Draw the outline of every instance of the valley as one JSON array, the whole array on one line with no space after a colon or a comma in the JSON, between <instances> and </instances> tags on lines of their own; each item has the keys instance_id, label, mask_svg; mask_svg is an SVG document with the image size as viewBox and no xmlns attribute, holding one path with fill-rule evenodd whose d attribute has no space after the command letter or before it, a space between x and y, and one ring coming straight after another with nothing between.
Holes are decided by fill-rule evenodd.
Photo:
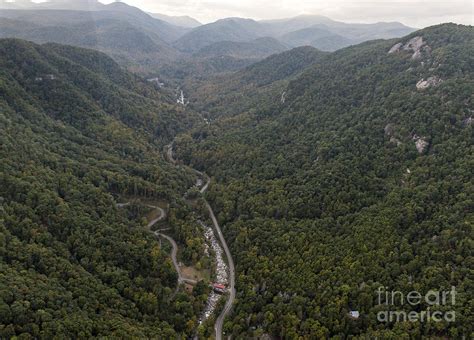
<instances>
[{"instance_id":1,"label":"valley","mask_svg":"<svg viewBox=\"0 0 474 340\"><path fill-rule=\"evenodd\" d=\"M474 215L473 195L474 27L447 22L418 30L397 22L348 23L313 14L278 20L257 20L231 17L204 24L188 16L147 12L121 2L103 4L94 0L37 2L0 2L0 338L31 338L286 339L403 338L462 339L474 335L473 279ZM409 292L456 292L456 299L446 303L395 301L388 307L376 299L381 290ZM379 320L385 311L455 313L453 320Z\"/></svg>"},{"instance_id":2,"label":"valley","mask_svg":"<svg viewBox=\"0 0 474 340\"><path fill-rule=\"evenodd\" d=\"M205 205L212 222L213 228L207 227L204 223L200 222L201 226L206 230L206 237L211 244L217 258L216 273L216 282L225 285L229 295L222 311L217 318L214 326L216 339L222 339L224 319L230 314L236 296L235 285L235 268L234 261L224 236L210 204L204 199ZM208 305L204 313L205 317L209 317L214 311L220 296L212 292L208 299ZM202 195L206 192L212 180L205 174L197 170L192 169L196 174L205 180L205 182L201 182L202 186L199 190ZM173 143L165 146L165 152L170 162L176 165L177 161L173 156ZM225 258L225 263L223 262L221 246L224 250ZM216 239L214 233L217 233L219 242Z\"/></svg>"}]
</instances>

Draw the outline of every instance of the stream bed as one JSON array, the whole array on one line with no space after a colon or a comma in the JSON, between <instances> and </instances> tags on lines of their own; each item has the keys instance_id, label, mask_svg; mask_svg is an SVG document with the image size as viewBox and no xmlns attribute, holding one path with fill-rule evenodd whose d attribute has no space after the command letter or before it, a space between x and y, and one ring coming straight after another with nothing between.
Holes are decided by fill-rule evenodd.
<instances>
[{"instance_id":1,"label":"stream bed","mask_svg":"<svg viewBox=\"0 0 474 340\"><path fill-rule=\"evenodd\" d=\"M220 284L227 285L228 283L228 267L224 260L224 254L223 250L218 241L216 237L213 229L200 221L200 224L204 230L204 235L207 243L215 254L216 269L215 282ZM212 315L215 310L217 303L222 296L222 295L213 291L209 294L206 306L200 319L200 324L201 324Z\"/></svg>"}]
</instances>

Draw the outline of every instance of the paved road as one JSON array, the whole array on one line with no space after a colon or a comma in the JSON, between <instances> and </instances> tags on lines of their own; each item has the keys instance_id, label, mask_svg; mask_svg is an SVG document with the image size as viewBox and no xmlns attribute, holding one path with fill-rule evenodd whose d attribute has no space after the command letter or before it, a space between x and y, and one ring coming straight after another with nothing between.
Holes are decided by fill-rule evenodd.
<instances>
[{"instance_id":1,"label":"paved road","mask_svg":"<svg viewBox=\"0 0 474 340\"><path fill-rule=\"evenodd\" d=\"M230 313L236 296L235 285L235 267L233 259L214 213L209 203L205 199L206 206L222 246L226 255L229 269L229 295L223 310L216 320L215 326L216 340L221 340L223 333L223 326L225 319ZM192 168L191 169L200 176L205 179L206 183L200 190L201 193L205 193L210 184L211 180L206 174ZM173 142L165 147L165 151L168 159L171 163L176 164L176 161L173 157Z\"/></svg>"},{"instance_id":2,"label":"paved road","mask_svg":"<svg viewBox=\"0 0 474 340\"><path fill-rule=\"evenodd\" d=\"M160 214L159 215L158 217L148 223L147 227L150 228L154 226L154 225L162 220L166 217L166 214L163 208L157 206L147 205L150 209L151 208L158 210Z\"/></svg>"},{"instance_id":3,"label":"paved road","mask_svg":"<svg viewBox=\"0 0 474 340\"><path fill-rule=\"evenodd\" d=\"M164 238L169 241L172 246L172 251L170 255L175 269L178 274L178 285L176 289L177 290L179 289L179 285L184 282L196 285L197 281L185 278L182 277L177 257L178 248L177 244L174 239L169 236L162 233L160 233L170 228L164 229L155 231L154 234L156 237L160 237ZM165 210L160 207L152 205L146 205L147 207L158 210L159 216L148 223L147 227L150 228L154 226L157 223L161 221L166 218L166 214ZM117 203L117 207L121 208L130 205L130 202L118 204Z\"/></svg>"},{"instance_id":4,"label":"paved road","mask_svg":"<svg viewBox=\"0 0 474 340\"><path fill-rule=\"evenodd\" d=\"M164 209L161 208L157 206L147 205L149 207L158 210L160 213L158 217L148 223L148 228L150 228L154 226L157 223L162 220L166 217L166 213L165 213Z\"/></svg>"},{"instance_id":5,"label":"paved road","mask_svg":"<svg viewBox=\"0 0 474 340\"><path fill-rule=\"evenodd\" d=\"M197 281L195 280L184 278L181 273L181 272L177 258L178 246L174 239L167 235L161 232L170 228L158 230L154 232L155 236L164 238L169 241L172 246L172 251L170 255L175 269L178 274L178 285L176 289L178 290L181 283L197 284ZM159 207L148 205L148 207L154 208L160 210L160 216L153 220L148 224L148 228L150 228L157 223L165 218L166 216L165 210Z\"/></svg>"},{"instance_id":6,"label":"paved road","mask_svg":"<svg viewBox=\"0 0 474 340\"><path fill-rule=\"evenodd\" d=\"M216 320L215 327L216 336L216 340L221 340L223 332L223 325L226 317L230 314L233 304L235 300L236 293L235 288L235 267L232 256L226 242L219 225L217 220L211 207L206 200L206 206L208 210L215 228L219 237L221 243L226 255L229 269L229 297L221 313Z\"/></svg>"},{"instance_id":7,"label":"paved road","mask_svg":"<svg viewBox=\"0 0 474 340\"><path fill-rule=\"evenodd\" d=\"M158 237L162 237L169 241L171 243L172 247L171 258L176 271L178 274L178 288L181 283L185 281L184 280L182 276L177 258L178 247L174 239L169 236L159 232L160 231L155 231L156 232L154 234Z\"/></svg>"}]
</instances>

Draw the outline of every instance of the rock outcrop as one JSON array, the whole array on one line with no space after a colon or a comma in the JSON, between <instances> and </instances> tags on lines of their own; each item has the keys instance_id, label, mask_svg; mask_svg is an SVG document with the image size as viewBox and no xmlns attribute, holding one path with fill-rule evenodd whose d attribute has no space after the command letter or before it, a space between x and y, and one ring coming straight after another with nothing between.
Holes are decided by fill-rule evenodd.
<instances>
[{"instance_id":1,"label":"rock outcrop","mask_svg":"<svg viewBox=\"0 0 474 340\"><path fill-rule=\"evenodd\" d=\"M406 44L400 43L395 44L388 52L390 54L397 53L402 51L413 52L411 59L420 59L423 52L430 53L431 49L423 40L422 36L416 36L408 41Z\"/></svg>"},{"instance_id":2,"label":"rock outcrop","mask_svg":"<svg viewBox=\"0 0 474 340\"><path fill-rule=\"evenodd\" d=\"M403 143L398 139L394 137L391 137L390 139L390 143L397 145L397 147L402 145Z\"/></svg>"},{"instance_id":3,"label":"rock outcrop","mask_svg":"<svg viewBox=\"0 0 474 340\"><path fill-rule=\"evenodd\" d=\"M389 137L390 137L389 142L398 146L399 146L403 144L399 139L395 137L395 125L391 123L389 123L385 126L384 131L386 136Z\"/></svg>"},{"instance_id":4,"label":"rock outcrop","mask_svg":"<svg viewBox=\"0 0 474 340\"><path fill-rule=\"evenodd\" d=\"M403 44L402 43L398 43L396 44L390 49L388 53L390 54L395 53L400 51L403 46Z\"/></svg>"},{"instance_id":5,"label":"rock outcrop","mask_svg":"<svg viewBox=\"0 0 474 340\"><path fill-rule=\"evenodd\" d=\"M419 90L423 90L428 88L432 86L435 86L433 87L440 85L443 81L443 80L436 76L432 76L426 79L422 79L416 84L416 88Z\"/></svg>"},{"instance_id":6,"label":"rock outcrop","mask_svg":"<svg viewBox=\"0 0 474 340\"><path fill-rule=\"evenodd\" d=\"M423 137L419 137L421 136L414 135L412 139L415 141L415 145L417 150L420 154L424 153L429 145L429 142Z\"/></svg>"},{"instance_id":7,"label":"rock outcrop","mask_svg":"<svg viewBox=\"0 0 474 340\"><path fill-rule=\"evenodd\" d=\"M386 125L384 129L385 135L390 137L393 136L394 132L394 125L391 123L390 123Z\"/></svg>"}]
</instances>

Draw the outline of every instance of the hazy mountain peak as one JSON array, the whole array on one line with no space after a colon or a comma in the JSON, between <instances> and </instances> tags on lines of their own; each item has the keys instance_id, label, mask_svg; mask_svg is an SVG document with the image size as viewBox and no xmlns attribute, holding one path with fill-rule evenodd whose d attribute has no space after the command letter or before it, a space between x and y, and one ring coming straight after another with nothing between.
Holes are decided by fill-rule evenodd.
<instances>
[{"instance_id":1,"label":"hazy mountain peak","mask_svg":"<svg viewBox=\"0 0 474 340\"><path fill-rule=\"evenodd\" d=\"M148 14L155 18L159 19L173 25L188 28L194 28L198 27L202 25L199 21L189 16L171 16L159 13L150 13Z\"/></svg>"}]
</instances>

